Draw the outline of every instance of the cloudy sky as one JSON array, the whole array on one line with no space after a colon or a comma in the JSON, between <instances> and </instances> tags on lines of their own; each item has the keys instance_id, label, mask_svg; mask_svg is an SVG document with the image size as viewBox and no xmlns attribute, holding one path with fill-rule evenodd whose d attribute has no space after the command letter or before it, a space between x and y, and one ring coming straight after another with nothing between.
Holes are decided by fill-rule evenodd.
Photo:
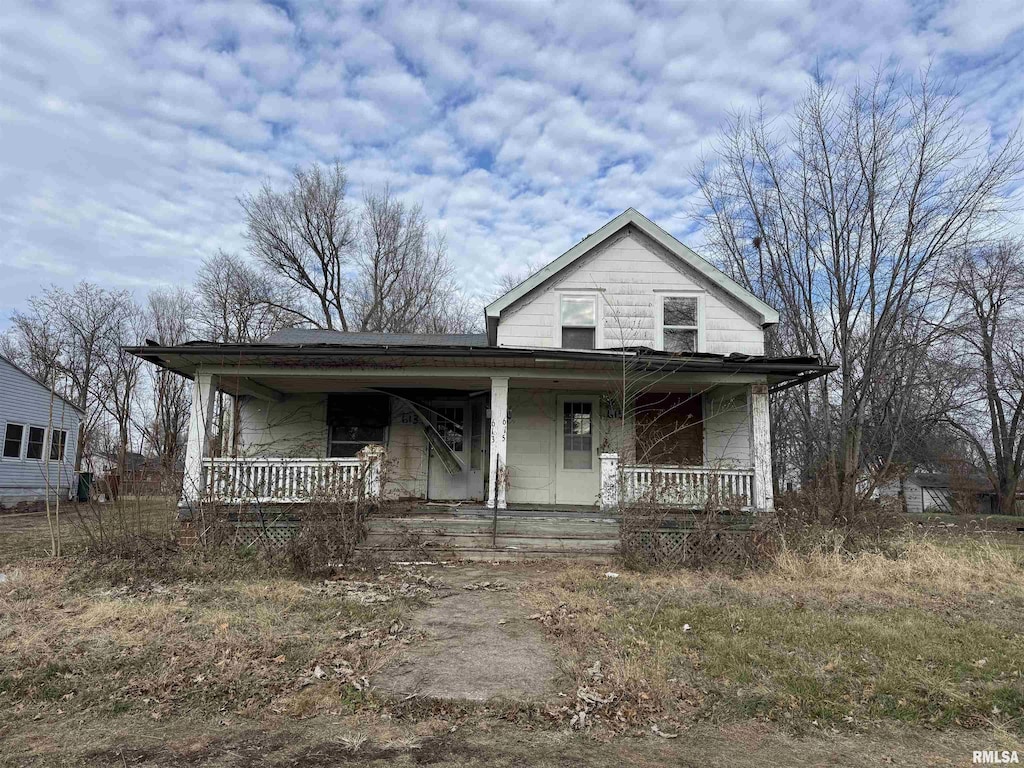
<instances>
[{"instance_id":1,"label":"cloudy sky","mask_svg":"<svg viewBox=\"0 0 1024 768\"><path fill-rule=\"evenodd\" d=\"M940 76L956 79L972 121L998 137L1024 118L1024 5L1018 0L820 2L776 0L656 3L583 0L550 7L547 2L375 3L4 0L0 20L0 329L29 296L50 283L69 285L80 279L143 292L151 286L188 282L205 253L244 248L238 197L266 179L280 183L295 165L338 159L348 167L353 194L388 181L405 199L419 201L446 235L468 293L486 293L498 274L552 258L621 210L632 205L693 245L701 240L686 216L693 203L689 174L730 113L762 103L782 114L803 94L813 68L846 83L891 59L911 73L930 62Z\"/></svg>"}]
</instances>

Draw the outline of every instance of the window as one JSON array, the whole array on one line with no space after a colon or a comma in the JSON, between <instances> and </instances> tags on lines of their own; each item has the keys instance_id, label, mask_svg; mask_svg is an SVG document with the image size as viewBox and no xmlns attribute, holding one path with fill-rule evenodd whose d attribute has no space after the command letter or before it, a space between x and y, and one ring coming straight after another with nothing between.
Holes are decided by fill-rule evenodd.
<instances>
[{"instance_id":1,"label":"window","mask_svg":"<svg viewBox=\"0 0 1024 768\"><path fill-rule=\"evenodd\" d=\"M22 450L22 443L24 432L24 426L19 424L7 423L4 437L3 458L20 458Z\"/></svg>"},{"instance_id":2,"label":"window","mask_svg":"<svg viewBox=\"0 0 1024 768\"><path fill-rule=\"evenodd\" d=\"M560 310L561 334L561 347L565 349L594 349L596 345L596 297L578 297L562 296Z\"/></svg>"},{"instance_id":3,"label":"window","mask_svg":"<svg viewBox=\"0 0 1024 768\"><path fill-rule=\"evenodd\" d=\"M698 351L698 320L699 310L697 296L679 296L675 297L663 297L663 320L662 324L663 338L663 350L674 353L688 353Z\"/></svg>"},{"instance_id":4,"label":"window","mask_svg":"<svg viewBox=\"0 0 1024 768\"><path fill-rule=\"evenodd\" d=\"M436 427L443 440L454 453L461 453L464 447L463 430L464 411L462 407L439 407L436 412Z\"/></svg>"},{"instance_id":5,"label":"window","mask_svg":"<svg viewBox=\"0 0 1024 768\"><path fill-rule=\"evenodd\" d=\"M40 427L30 427L28 433L28 440L26 454L26 459L42 459L45 433L45 429Z\"/></svg>"},{"instance_id":6,"label":"window","mask_svg":"<svg viewBox=\"0 0 1024 768\"><path fill-rule=\"evenodd\" d=\"M327 419L328 425L328 457L353 457L363 448L369 444L383 444L386 440L386 430L390 416L390 401L387 395L369 394L333 394L328 397Z\"/></svg>"},{"instance_id":7,"label":"window","mask_svg":"<svg viewBox=\"0 0 1024 768\"><path fill-rule=\"evenodd\" d=\"M51 433L50 448L50 460L63 461L65 457L67 434L66 430L53 430Z\"/></svg>"},{"instance_id":8,"label":"window","mask_svg":"<svg viewBox=\"0 0 1024 768\"><path fill-rule=\"evenodd\" d=\"M587 470L592 469L593 462L592 415L592 404L588 402L566 402L563 406L564 419L563 434L563 469Z\"/></svg>"}]
</instances>

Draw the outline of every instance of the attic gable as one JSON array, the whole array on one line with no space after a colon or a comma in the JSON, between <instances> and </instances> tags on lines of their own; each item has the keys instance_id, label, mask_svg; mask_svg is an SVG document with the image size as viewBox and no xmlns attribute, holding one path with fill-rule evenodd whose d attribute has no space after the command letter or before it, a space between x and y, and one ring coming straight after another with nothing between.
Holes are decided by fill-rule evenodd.
<instances>
[{"instance_id":1,"label":"attic gable","mask_svg":"<svg viewBox=\"0 0 1024 768\"><path fill-rule=\"evenodd\" d=\"M487 306L485 311L489 343L496 343L497 325L502 312L555 277L616 236L624 229L631 225L663 248L668 255L713 284L756 315L762 326L777 323L779 318L777 311L751 293L661 228L631 207L606 224L516 287Z\"/></svg>"}]
</instances>

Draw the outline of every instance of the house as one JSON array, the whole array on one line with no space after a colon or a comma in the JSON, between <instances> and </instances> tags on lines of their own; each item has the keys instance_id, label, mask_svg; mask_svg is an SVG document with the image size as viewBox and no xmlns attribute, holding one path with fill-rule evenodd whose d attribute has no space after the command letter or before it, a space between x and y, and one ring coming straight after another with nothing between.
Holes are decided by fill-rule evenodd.
<instances>
[{"instance_id":1,"label":"house","mask_svg":"<svg viewBox=\"0 0 1024 768\"><path fill-rule=\"evenodd\" d=\"M384 455L383 492L387 497L538 508L606 506L659 482L672 489L677 503L695 505L726 495L743 508L768 509L773 505L768 404L770 392L829 372L815 357L765 357L764 329L779 321L777 312L635 210L628 209L486 308L484 334L389 334L287 329L254 344L192 343L131 348L132 353L194 381L181 508L191 510L202 498L229 504L301 501L323 483L348 482L370 455ZM212 457L208 439L217 391L240 398L239 456Z\"/></svg>"},{"instance_id":2,"label":"house","mask_svg":"<svg viewBox=\"0 0 1024 768\"><path fill-rule=\"evenodd\" d=\"M911 513L936 512L946 513L963 512L982 514L991 514L995 512L995 492L991 482L986 475L977 472L959 473L920 471L908 473L879 487L878 494L880 498L896 498L901 500L904 511ZM971 509L964 510L968 504Z\"/></svg>"},{"instance_id":3,"label":"house","mask_svg":"<svg viewBox=\"0 0 1024 768\"><path fill-rule=\"evenodd\" d=\"M0 355L0 427L3 443L0 459L0 508L24 502L41 502L47 499L66 498L76 490L75 462L80 425L84 415L80 409L4 357Z\"/></svg>"}]
</instances>

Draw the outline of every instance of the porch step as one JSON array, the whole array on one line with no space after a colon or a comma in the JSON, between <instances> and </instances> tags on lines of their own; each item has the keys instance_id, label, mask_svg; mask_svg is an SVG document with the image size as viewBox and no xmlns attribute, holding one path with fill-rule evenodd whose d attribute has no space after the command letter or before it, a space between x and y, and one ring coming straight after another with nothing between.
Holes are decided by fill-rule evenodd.
<instances>
[{"instance_id":1,"label":"porch step","mask_svg":"<svg viewBox=\"0 0 1024 768\"><path fill-rule=\"evenodd\" d=\"M618 524L612 521L601 521L531 518L498 518L496 532L498 536L520 536L542 538L567 538L618 539ZM495 524L493 520L458 518L382 518L370 520L369 529L371 534L413 533L426 536L444 535L485 535L489 537L495 534Z\"/></svg>"},{"instance_id":2,"label":"porch step","mask_svg":"<svg viewBox=\"0 0 1024 768\"><path fill-rule=\"evenodd\" d=\"M431 560L460 560L505 561L544 559L567 559L597 562L609 562L616 554L614 550L583 549L568 551L549 549L506 549L487 547L457 548L459 549L426 546L415 550L415 556ZM374 553L389 560L407 560L410 556L410 550L406 549L379 546L371 548Z\"/></svg>"}]
</instances>

